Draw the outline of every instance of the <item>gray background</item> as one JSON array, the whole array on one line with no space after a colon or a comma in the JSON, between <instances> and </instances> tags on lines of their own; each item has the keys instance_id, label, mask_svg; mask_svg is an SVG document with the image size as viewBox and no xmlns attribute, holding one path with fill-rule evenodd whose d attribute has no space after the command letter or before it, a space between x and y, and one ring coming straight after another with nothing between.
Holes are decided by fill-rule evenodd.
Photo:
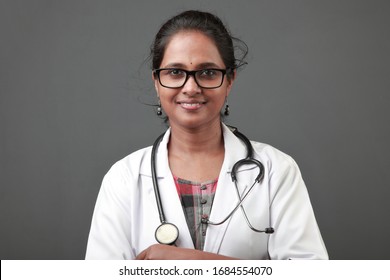
<instances>
[{"instance_id":1,"label":"gray background","mask_svg":"<svg viewBox=\"0 0 390 280\"><path fill-rule=\"evenodd\" d=\"M235 125L250 138L271 144L293 156L301 168L323 236L332 259L389 259L390 167L389 95L390 1L352 1L346 0L300 1L56 1L0 0L0 259L83 259L94 205L102 178L113 163L133 151L150 144L165 128L161 120L154 115L154 108L143 104L156 102L147 56L154 35L163 21L180 11L191 8L207 10L218 14L228 25L232 33L244 40L249 46L248 66L240 72L229 101L232 113L227 122Z\"/></svg>"}]
</instances>

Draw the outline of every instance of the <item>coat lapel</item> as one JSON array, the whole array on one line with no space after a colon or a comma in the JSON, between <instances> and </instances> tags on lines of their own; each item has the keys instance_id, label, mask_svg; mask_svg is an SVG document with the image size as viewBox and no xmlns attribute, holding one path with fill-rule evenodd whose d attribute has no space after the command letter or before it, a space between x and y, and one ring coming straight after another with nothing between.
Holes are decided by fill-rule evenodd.
<instances>
[{"instance_id":1,"label":"coat lapel","mask_svg":"<svg viewBox=\"0 0 390 280\"><path fill-rule=\"evenodd\" d=\"M175 245L181 247L190 248L194 248L193 242L189 231L182 207L176 188L172 174L169 167L167 145L169 141L170 133L170 129L168 129L158 148L156 158L156 171L159 190L161 198L162 206L165 216L166 222L171 223L177 226L179 230L179 238ZM150 161L144 165L143 172L151 177L150 165ZM149 197L155 205L156 201L154 190L149 193Z\"/></svg>"},{"instance_id":2,"label":"coat lapel","mask_svg":"<svg viewBox=\"0 0 390 280\"><path fill-rule=\"evenodd\" d=\"M223 130L225 150L225 156L223 165L219 176L217 189L212 208L210 216L210 221L218 223L225 219L239 202L234 184L231 178L231 172L232 168L237 161L246 157L246 146L223 124ZM211 252L218 253L224 238L227 229L228 229L231 219L229 218L226 222L220 225L210 225L208 226L204 250ZM242 193L244 186L240 184L240 192Z\"/></svg>"}]
</instances>

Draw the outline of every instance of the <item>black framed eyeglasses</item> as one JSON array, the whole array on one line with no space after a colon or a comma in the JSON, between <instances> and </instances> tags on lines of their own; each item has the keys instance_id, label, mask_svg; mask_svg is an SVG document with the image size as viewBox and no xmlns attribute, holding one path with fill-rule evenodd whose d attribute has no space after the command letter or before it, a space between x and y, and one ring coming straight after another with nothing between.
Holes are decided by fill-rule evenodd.
<instances>
[{"instance_id":1,"label":"black framed eyeglasses","mask_svg":"<svg viewBox=\"0 0 390 280\"><path fill-rule=\"evenodd\" d=\"M200 88L209 89L219 88L222 85L224 77L229 69L203 69L199 70L191 71L175 68L161 68L159 69L154 69L153 72L158 79L161 86L168 88L175 89L183 87L191 75L193 76L196 83Z\"/></svg>"}]
</instances>

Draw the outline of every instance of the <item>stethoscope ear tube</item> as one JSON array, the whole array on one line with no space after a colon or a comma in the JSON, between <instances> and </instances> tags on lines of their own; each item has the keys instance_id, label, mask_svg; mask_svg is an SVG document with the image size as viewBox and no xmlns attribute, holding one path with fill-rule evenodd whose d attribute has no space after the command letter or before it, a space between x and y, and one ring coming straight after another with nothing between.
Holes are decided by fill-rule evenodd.
<instances>
[{"instance_id":1,"label":"stethoscope ear tube","mask_svg":"<svg viewBox=\"0 0 390 280\"><path fill-rule=\"evenodd\" d=\"M245 159L239 160L239 161L235 163L232 169L231 174L232 181L235 182L237 181L237 177L236 175L239 167L243 165L253 164L257 166L259 168L259 172L255 180L258 183L263 179L264 175L264 167L262 163L256 159L252 158L247 158Z\"/></svg>"}]
</instances>

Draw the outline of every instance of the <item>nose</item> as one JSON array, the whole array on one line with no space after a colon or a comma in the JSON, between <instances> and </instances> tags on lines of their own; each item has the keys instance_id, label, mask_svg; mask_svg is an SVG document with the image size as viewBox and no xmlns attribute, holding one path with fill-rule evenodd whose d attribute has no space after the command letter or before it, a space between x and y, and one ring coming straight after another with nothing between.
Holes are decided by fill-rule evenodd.
<instances>
[{"instance_id":1,"label":"nose","mask_svg":"<svg viewBox=\"0 0 390 280\"><path fill-rule=\"evenodd\" d=\"M198 85L195 80L195 77L192 75L190 75L187 80L186 82L183 86L183 92L186 94L193 95L191 94L196 94L200 93L201 89Z\"/></svg>"}]
</instances>

